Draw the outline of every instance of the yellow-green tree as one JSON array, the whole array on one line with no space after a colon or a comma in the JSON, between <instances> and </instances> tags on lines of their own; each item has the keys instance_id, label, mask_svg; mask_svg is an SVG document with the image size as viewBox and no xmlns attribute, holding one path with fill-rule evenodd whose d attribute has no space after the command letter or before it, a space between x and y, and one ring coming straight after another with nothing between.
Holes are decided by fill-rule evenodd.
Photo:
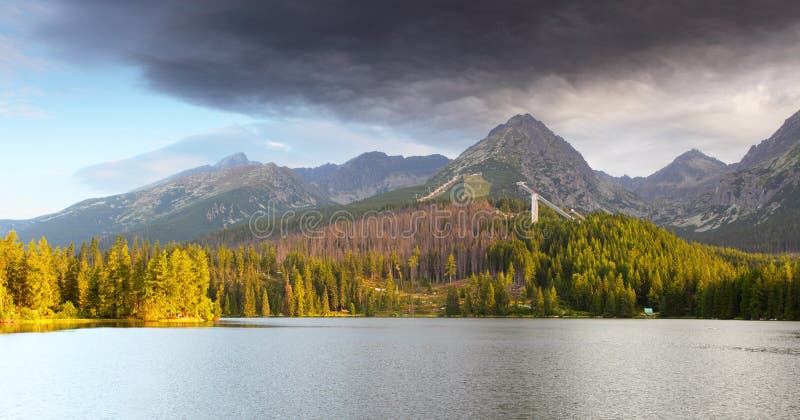
<instances>
[{"instance_id":1,"label":"yellow-green tree","mask_svg":"<svg viewBox=\"0 0 800 420\"><path fill-rule=\"evenodd\" d=\"M44 315L57 306L60 300L56 274L53 266L52 255L52 250L43 236L38 243L31 241L28 247L26 255L25 274L25 294L26 298L25 302L26 306L36 311L41 315Z\"/></svg>"},{"instance_id":2,"label":"yellow-green tree","mask_svg":"<svg viewBox=\"0 0 800 420\"><path fill-rule=\"evenodd\" d=\"M447 259L446 264L445 271L445 275L448 276L450 283L452 283L454 277L457 273L457 267L454 255L453 253L450 253Z\"/></svg>"},{"instance_id":3,"label":"yellow-green tree","mask_svg":"<svg viewBox=\"0 0 800 420\"><path fill-rule=\"evenodd\" d=\"M268 293L266 288L262 288L261 299L261 316L264 317L269 317L271 314L269 300Z\"/></svg>"}]
</instances>

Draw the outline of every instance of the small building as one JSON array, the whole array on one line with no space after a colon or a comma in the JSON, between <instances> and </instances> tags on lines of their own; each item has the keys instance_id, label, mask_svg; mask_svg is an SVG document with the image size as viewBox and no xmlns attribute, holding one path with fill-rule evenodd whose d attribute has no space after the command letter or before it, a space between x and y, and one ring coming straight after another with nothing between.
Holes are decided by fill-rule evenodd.
<instances>
[{"instance_id":1,"label":"small building","mask_svg":"<svg viewBox=\"0 0 800 420\"><path fill-rule=\"evenodd\" d=\"M649 307L645 307L644 310L645 315L653 315L653 309Z\"/></svg>"}]
</instances>

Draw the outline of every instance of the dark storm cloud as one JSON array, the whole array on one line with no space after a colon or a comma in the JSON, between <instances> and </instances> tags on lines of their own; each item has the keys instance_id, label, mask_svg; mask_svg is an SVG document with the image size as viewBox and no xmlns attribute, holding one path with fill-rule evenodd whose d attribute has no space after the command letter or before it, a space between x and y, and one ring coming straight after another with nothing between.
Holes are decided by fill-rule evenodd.
<instances>
[{"instance_id":1,"label":"dark storm cloud","mask_svg":"<svg viewBox=\"0 0 800 420\"><path fill-rule=\"evenodd\" d=\"M255 115L317 115L351 121L383 124L413 131L436 127L480 127L481 133L510 114L530 110L557 122L566 116L554 106L563 106L565 85L576 96L593 89L616 95L597 87L608 82L631 80L664 88L677 80L691 84L694 78L683 74L689 67L701 81L704 74L735 76L749 72L755 67L785 62L800 38L797 28L800 4L797 0L741 1L467 1L339 1L117 1L99 0L51 3L51 13L37 25L39 35L74 60L117 60L139 67L151 88L198 104Z\"/></svg>"}]
</instances>

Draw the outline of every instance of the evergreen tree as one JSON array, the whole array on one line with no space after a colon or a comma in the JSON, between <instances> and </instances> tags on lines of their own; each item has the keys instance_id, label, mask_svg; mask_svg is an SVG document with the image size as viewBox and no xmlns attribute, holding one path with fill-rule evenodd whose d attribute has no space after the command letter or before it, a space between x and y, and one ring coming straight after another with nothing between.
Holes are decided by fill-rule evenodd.
<instances>
[{"instance_id":1,"label":"evergreen tree","mask_svg":"<svg viewBox=\"0 0 800 420\"><path fill-rule=\"evenodd\" d=\"M303 279L299 271L296 267L292 269L293 274L292 289L294 293L294 308L291 315L301 317L306 315L306 308L307 304Z\"/></svg>"},{"instance_id":2,"label":"evergreen tree","mask_svg":"<svg viewBox=\"0 0 800 420\"><path fill-rule=\"evenodd\" d=\"M261 299L261 311L260 313L262 317L267 317L271 316L270 309L268 293L266 288L262 288Z\"/></svg>"},{"instance_id":3,"label":"evergreen tree","mask_svg":"<svg viewBox=\"0 0 800 420\"><path fill-rule=\"evenodd\" d=\"M252 317L256 316L256 303L255 292L251 284L245 284L244 299L243 315L246 317Z\"/></svg>"},{"instance_id":4,"label":"evergreen tree","mask_svg":"<svg viewBox=\"0 0 800 420\"><path fill-rule=\"evenodd\" d=\"M322 305L321 314L323 316L328 316L330 313L329 297L327 288L325 288L323 292L322 300L321 305Z\"/></svg>"},{"instance_id":5,"label":"evergreen tree","mask_svg":"<svg viewBox=\"0 0 800 420\"><path fill-rule=\"evenodd\" d=\"M286 278L284 281L284 295L282 313L286 316L293 316L294 314L295 302L294 304L293 290L292 286Z\"/></svg>"},{"instance_id":6,"label":"evergreen tree","mask_svg":"<svg viewBox=\"0 0 800 420\"><path fill-rule=\"evenodd\" d=\"M486 288L485 301L485 314L491 315L495 314L496 306L495 292L494 285L489 281Z\"/></svg>"},{"instance_id":7,"label":"evergreen tree","mask_svg":"<svg viewBox=\"0 0 800 420\"><path fill-rule=\"evenodd\" d=\"M534 305L536 317L542 317L546 316L546 310L544 294L542 293L541 288L536 287L536 290L535 305Z\"/></svg>"},{"instance_id":8,"label":"evergreen tree","mask_svg":"<svg viewBox=\"0 0 800 420\"><path fill-rule=\"evenodd\" d=\"M458 292L456 288L451 285L448 289L445 312L448 317L456 316L460 313L460 309Z\"/></svg>"}]
</instances>

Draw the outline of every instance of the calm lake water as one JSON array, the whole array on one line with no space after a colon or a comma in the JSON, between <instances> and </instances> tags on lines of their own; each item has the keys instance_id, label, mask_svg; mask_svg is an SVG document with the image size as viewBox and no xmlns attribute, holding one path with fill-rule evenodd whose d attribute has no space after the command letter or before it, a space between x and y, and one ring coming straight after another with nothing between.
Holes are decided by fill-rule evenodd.
<instances>
[{"instance_id":1,"label":"calm lake water","mask_svg":"<svg viewBox=\"0 0 800 420\"><path fill-rule=\"evenodd\" d=\"M800 418L800 323L684 320L432 319L336 319L264 319L226 320L217 325L231 328L89 328L40 333L1 334L0 342L0 417L7 418L287 418L549 418L560 417L595 418L643 417Z\"/></svg>"}]
</instances>

